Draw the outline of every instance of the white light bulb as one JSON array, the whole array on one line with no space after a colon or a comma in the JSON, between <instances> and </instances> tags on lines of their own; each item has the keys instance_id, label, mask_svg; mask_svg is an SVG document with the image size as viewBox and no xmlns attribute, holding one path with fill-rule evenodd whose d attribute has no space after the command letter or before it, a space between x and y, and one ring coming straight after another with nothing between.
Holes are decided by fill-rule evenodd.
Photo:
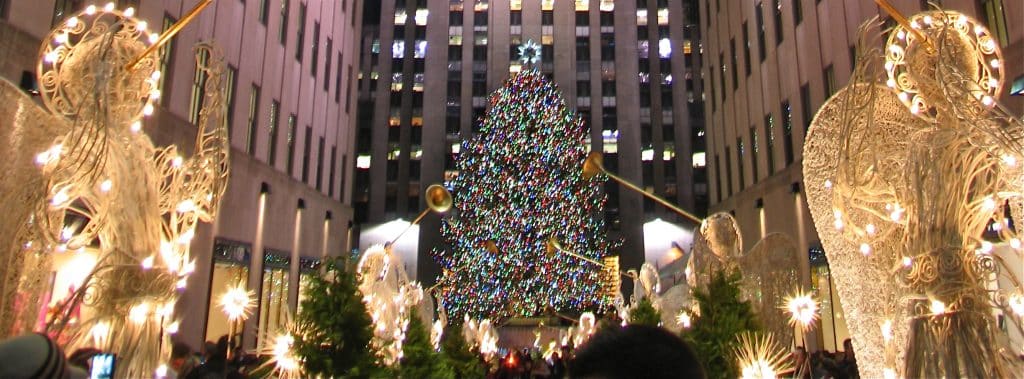
<instances>
[{"instance_id":1,"label":"white light bulb","mask_svg":"<svg viewBox=\"0 0 1024 379\"><path fill-rule=\"evenodd\" d=\"M869 235L873 236L876 232L877 231L875 225L873 224L867 224L865 228L866 233Z\"/></svg>"},{"instance_id":2,"label":"white light bulb","mask_svg":"<svg viewBox=\"0 0 1024 379\"><path fill-rule=\"evenodd\" d=\"M933 18L930 16L925 16L923 19L923 20L926 25L931 25L933 22Z\"/></svg>"},{"instance_id":3,"label":"white light bulb","mask_svg":"<svg viewBox=\"0 0 1024 379\"><path fill-rule=\"evenodd\" d=\"M59 54L57 50L52 50L44 55L44 60L48 63L53 63L57 61L59 57Z\"/></svg>"},{"instance_id":4,"label":"white light bulb","mask_svg":"<svg viewBox=\"0 0 1024 379\"><path fill-rule=\"evenodd\" d=\"M159 99L161 95L161 94L160 90L156 89L154 89L150 91L150 98L154 100Z\"/></svg>"},{"instance_id":5,"label":"white light bulb","mask_svg":"<svg viewBox=\"0 0 1024 379\"><path fill-rule=\"evenodd\" d=\"M832 181L827 179L824 183L824 187L827 189L831 189L833 186L833 185Z\"/></svg>"},{"instance_id":6,"label":"white light bulb","mask_svg":"<svg viewBox=\"0 0 1024 379\"><path fill-rule=\"evenodd\" d=\"M141 264L142 268L147 270L152 268L154 264L154 256L150 256L142 260Z\"/></svg>"},{"instance_id":7,"label":"white light bulb","mask_svg":"<svg viewBox=\"0 0 1024 379\"><path fill-rule=\"evenodd\" d=\"M1020 249L1021 247L1021 240L1017 238L1012 238L1009 242L1010 246L1014 249Z\"/></svg>"},{"instance_id":8,"label":"white light bulb","mask_svg":"<svg viewBox=\"0 0 1024 379\"><path fill-rule=\"evenodd\" d=\"M85 9L85 13L88 15L93 15L96 13L97 9L98 8L94 5L90 5Z\"/></svg>"},{"instance_id":9,"label":"white light bulb","mask_svg":"<svg viewBox=\"0 0 1024 379\"><path fill-rule=\"evenodd\" d=\"M196 208L194 201L190 199L187 199L180 202L176 207L177 212L182 213L193 212Z\"/></svg>"},{"instance_id":10,"label":"white light bulb","mask_svg":"<svg viewBox=\"0 0 1024 379\"><path fill-rule=\"evenodd\" d=\"M54 39L56 44L60 45L65 43L68 41L68 37L67 33L61 33L56 35Z\"/></svg>"},{"instance_id":11,"label":"white light bulb","mask_svg":"<svg viewBox=\"0 0 1024 379\"><path fill-rule=\"evenodd\" d=\"M153 105L151 103L147 103L144 107L143 109L143 113L145 116L149 116L153 114L154 109Z\"/></svg>"},{"instance_id":12,"label":"white light bulb","mask_svg":"<svg viewBox=\"0 0 1024 379\"><path fill-rule=\"evenodd\" d=\"M1016 165L1016 157L1010 154L1004 154L1002 157L1002 161L1008 166L1013 167Z\"/></svg>"},{"instance_id":13,"label":"white light bulb","mask_svg":"<svg viewBox=\"0 0 1024 379\"><path fill-rule=\"evenodd\" d=\"M154 33L150 33L147 38L150 44L154 44L159 41L160 36L159 35Z\"/></svg>"},{"instance_id":14,"label":"white light bulb","mask_svg":"<svg viewBox=\"0 0 1024 379\"><path fill-rule=\"evenodd\" d=\"M902 258L902 262L903 266L908 268L912 266L913 263L912 258L906 256Z\"/></svg>"},{"instance_id":15,"label":"white light bulb","mask_svg":"<svg viewBox=\"0 0 1024 379\"><path fill-rule=\"evenodd\" d=\"M177 321L175 321L171 323L164 329L170 334L175 334L179 331L180 323Z\"/></svg>"},{"instance_id":16,"label":"white light bulb","mask_svg":"<svg viewBox=\"0 0 1024 379\"><path fill-rule=\"evenodd\" d=\"M136 121L131 124L130 129L131 132L136 133L140 131L142 127L142 125L140 121Z\"/></svg>"},{"instance_id":17,"label":"white light bulb","mask_svg":"<svg viewBox=\"0 0 1024 379\"><path fill-rule=\"evenodd\" d=\"M990 66L994 69L996 69L1000 67L1001 65L1000 61L997 59L992 59L990 62Z\"/></svg>"},{"instance_id":18,"label":"white light bulb","mask_svg":"<svg viewBox=\"0 0 1024 379\"><path fill-rule=\"evenodd\" d=\"M914 103L910 108L910 112L915 115L919 114L920 112L920 108L918 104L916 103Z\"/></svg>"},{"instance_id":19,"label":"white light bulb","mask_svg":"<svg viewBox=\"0 0 1024 379\"><path fill-rule=\"evenodd\" d=\"M72 28L76 27L79 23L79 18L74 16L67 19L66 24L68 27Z\"/></svg>"},{"instance_id":20,"label":"white light bulb","mask_svg":"<svg viewBox=\"0 0 1024 379\"><path fill-rule=\"evenodd\" d=\"M881 326L881 332L884 340L887 344L893 337L893 323L891 319L886 319Z\"/></svg>"},{"instance_id":21,"label":"white light bulb","mask_svg":"<svg viewBox=\"0 0 1024 379\"><path fill-rule=\"evenodd\" d=\"M897 33L897 38L901 39L899 40L904 40L906 37L906 33L904 30L900 29Z\"/></svg>"},{"instance_id":22,"label":"white light bulb","mask_svg":"<svg viewBox=\"0 0 1024 379\"><path fill-rule=\"evenodd\" d=\"M104 193L109 192L112 188L112 181L109 179L102 181L101 183L99 187L100 187L100 191Z\"/></svg>"},{"instance_id":23,"label":"white light bulb","mask_svg":"<svg viewBox=\"0 0 1024 379\"><path fill-rule=\"evenodd\" d=\"M889 79L886 81L886 85L891 88L895 88L896 86L896 81L893 79Z\"/></svg>"},{"instance_id":24,"label":"white light bulb","mask_svg":"<svg viewBox=\"0 0 1024 379\"><path fill-rule=\"evenodd\" d=\"M158 69L157 71L154 71L151 75L151 79L155 82L160 80L162 74L161 73Z\"/></svg>"},{"instance_id":25,"label":"white light bulb","mask_svg":"<svg viewBox=\"0 0 1024 379\"><path fill-rule=\"evenodd\" d=\"M985 212L989 213L994 211L996 207L996 201L991 197L987 197L983 200L981 209L984 213Z\"/></svg>"},{"instance_id":26,"label":"white light bulb","mask_svg":"<svg viewBox=\"0 0 1024 379\"><path fill-rule=\"evenodd\" d=\"M112 12L115 8L116 4L112 2L108 2L104 7L104 11L108 12Z\"/></svg>"},{"instance_id":27,"label":"white light bulb","mask_svg":"<svg viewBox=\"0 0 1024 379\"><path fill-rule=\"evenodd\" d=\"M987 241L982 241L979 248L975 251L978 253L987 255L991 253L993 249L993 246L991 242Z\"/></svg>"},{"instance_id":28,"label":"white light bulb","mask_svg":"<svg viewBox=\"0 0 1024 379\"><path fill-rule=\"evenodd\" d=\"M860 246L860 251L864 256L870 255L870 254L872 250L869 244L865 243L861 243Z\"/></svg>"},{"instance_id":29,"label":"white light bulb","mask_svg":"<svg viewBox=\"0 0 1024 379\"><path fill-rule=\"evenodd\" d=\"M898 99L903 102L905 103L908 102L909 98L909 95L905 92L899 92L897 95Z\"/></svg>"},{"instance_id":30,"label":"white light bulb","mask_svg":"<svg viewBox=\"0 0 1024 379\"><path fill-rule=\"evenodd\" d=\"M930 305L930 310L933 315L940 315L946 313L947 309L946 308L946 304L941 301L932 298Z\"/></svg>"},{"instance_id":31,"label":"white light bulb","mask_svg":"<svg viewBox=\"0 0 1024 379\"><path fill-rule=\"evenodd\" d=\"M51 201L51 205L58 206L63 204L69 200L69 196L66 191L66 189L62 189L62 190L56 193L53 197Z\"/></svg>"},{"instance_id":32,"label":"white light bulb","mask_svg":"<svg viewBox=\"0 0 1024 379\"><path fill-rule=\"evenodd\" d=\"M128 7L123 12L126 17L130 17L134 16L135 12L135 9L132 7Z\"/></svg>"},{"instance_id":33,"label":"white light bulb","mask_svg":"<svg viewBox=\"0 0 1024 379\"><path fill-rule=\"evenodd\" d=\"M177 168L181 167L183 163L183 158L180 156L175 156L171 161L171 166Z\"/></svg>"}]
</instances>

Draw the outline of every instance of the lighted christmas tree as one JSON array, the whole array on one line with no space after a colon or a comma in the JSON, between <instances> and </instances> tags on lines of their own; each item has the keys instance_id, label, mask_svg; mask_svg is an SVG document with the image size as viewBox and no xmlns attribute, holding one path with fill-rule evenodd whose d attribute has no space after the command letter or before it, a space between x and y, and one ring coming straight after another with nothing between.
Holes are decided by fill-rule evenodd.
<instances>
[{"instance_id":1,"label":"lighted christmas tree","mask_svg":"<svg viewBox=\"0 0 1024 379\"><path fill-rule=\"evenodd\" d=\"M610 246L605 234L603 211L605 197L602 192L603 175L589 181L581 177L581 166L587 154L588 131L580 118L567 108L557 88L534 69L526 69L512 77L490 97L490 108L476 137L463 143L457 165L460 175L451 182L457 209L444 219L441 230L446 246L433 252L444 271L439 279L444 304L452 320L461 320L465 314L475 318L525 317L543 314L549 310L572 313L598 309L608 302L601 290L600 276L601 266L572 255L576 254L598 261L609 254ZM553 237L565 251L557 251L547 246Z\"/></svg>"}]
</instances>

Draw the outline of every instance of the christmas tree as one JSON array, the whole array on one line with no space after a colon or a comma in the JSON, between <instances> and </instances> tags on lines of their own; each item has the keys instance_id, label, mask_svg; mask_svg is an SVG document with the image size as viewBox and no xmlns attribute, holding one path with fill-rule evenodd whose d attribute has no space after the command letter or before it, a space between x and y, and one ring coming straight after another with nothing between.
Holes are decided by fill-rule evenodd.
<instances>
[{"instance_id":1,"label":"christmas tree","mask_svg":"<svg viewBox=\"0 0 1024 379\"><path fill-rule=\"evenodd\" d=\"M461 325L450 325L442 336L441 349L453 370L455 374L455 379L468 379L485 377L485 369L482 363L480 355L475 352L467 343L463 335L463 331Z\"/></svg>"},{"instance_id":2,"label":"christmas tree","mask_svg":"<svg viewBox=\"0 0 1024 379\"><path fill-rule=\"evenodd\" d=\"M629 310L627 323L631 325L636 325L659 326L661 319L661 314L652 304L649 299L645 298L638 302L636 306Z\"/></svg>"},{"instance_id":3,"label":"christmas tree","mask_svg":"<svg viewBox=\"0 0 1024 379\"><path fill-rule=\"evenodd\" d=\"M456 208L442 223L441 231L446 247L435 251L435 257L444 270L439 279L444 306L455 321L468 314L471 318L527 317L542 314L549 310L578 313L582 310L596 310L607 302L600 288L600 266L546 246L553 237L568 251L598 261L610 252L603 221L604 196L601 190L603 175L588 181L581 176L581 166L586 156L587 129L580 118L567 108L557 88L534 69L526 69L512 77L490 97L490 109L482 121L480 134L463 143L457 165L460 174L451 182Z\"/></svg>"},{"instance_id":4,"label":"christmas tree","mask_svg":"<svg viewBox=\"0 0 1024 379\"><path fill-rule=\"evenodd\" d=\"M311 281L296 321L296 340L294 345L297 353L303 359L305 372L311 376L336 377L371 377L380 370L375 364L375 356L369 347L372 334L370 318L362 301L362 295L358 293L354 276L338 263L329 263L322 274L314 276Z\"/></svg>"},{"instance_id":5,"label":"christmas tree","mask_svg":"<svg viewBox=\"0 0 1024 379\"><path fill-rule=\"evenodd\" d=\"M456 376L449 363L441 353L435 351L431 344L429 332L419 316L414 311L409 319L409 323L403 347L403 355L399 362L398 373L400 378L426 378L451 379Z\"/></svg>"},{"instance_id":6,"label":"christmas tree","mask_svg":"<svg viewBox=\"0 0 1024 379\"><path fill-rule=\"evenodd\" d=\"M743 275L737 270L730 271L718 270L712 273L712 278L705 288L695 290L693 295L699 306L699 316L694 317L690 328L683 331L682 336L694 349L709 378L735 378L741 376L732 354L739 345L739 336L744 332L756 332L762 330L749 302L741 300L740 282Z\"/></svg>"}]
</instances>

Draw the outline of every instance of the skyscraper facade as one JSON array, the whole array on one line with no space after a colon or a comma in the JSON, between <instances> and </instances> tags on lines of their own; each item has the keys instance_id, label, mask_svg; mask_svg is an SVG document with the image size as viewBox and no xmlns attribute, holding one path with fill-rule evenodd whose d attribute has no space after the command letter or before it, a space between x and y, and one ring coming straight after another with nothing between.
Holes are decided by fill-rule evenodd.
<instances>
[{"instance_id":1,"label":"skyscraper facade","mask_svg":"<svg viewBox=\"0 0 1024 379\"><path fill-rule=\"evenodd\" d=\"M858 28L876 15L886 28L896 24L873 0L763 0L741 1L699 0L700 29L706 58L701 75L704 85L711 212L731 212L737 220L747 249L768 233L779 232L790 236L808 257L803 268L804 278L821 297L823 306L821 341L825 348L835 350L843 339L842 311L832 295L828 266L803 196L802 153L804 138L817 109L849 80L854 65ZM1024 26L1010 22L1024 13L1024 2L996 0L947 0L932 2L945 8L962 12L988 26L997 38L1007 63L1003 75L1008 83L1001 100L1019 115L1024 108L1024 65L1010 64L1024 59ZM892 4L907 17L931 7L928 1L892 0Z\"/></svg>"},{"instance_id":2,"label":"skyscraper facade","mask_svg":"<svg viewBox=\"0 0 1024 379\"><path fill-rule=\"evenodd\" d=\"M197 265L177 307L182 322L178 337L195 347L227 333L228 324L216 301L228 286L239 283L256 293L254 316L246 323L245 345L251 347L256 341L256 326L269 331L282 324L286 311L296 311L305 275L324 258L346 251L352 208L347 205L352 172L355 110L354 87L359 27L362 2L351 0L251 0L213 2L161 50L160 105L143 127L157 145L173 143L191 152L206 78L196 72L197 57L191 46L210 39L223 51L226 66L227 118L231 148L231 178L215 223L200 226L190 248ZM0 45L5 56L0 61L0 76L31 91L40 44L51 28L86 8L92 2L73 0L0 0ZM121 11L131 7L138 18L147 22L151 32L163 32L185 15L198 1L158 1L120 0L111 4ZM79 272L69 254L54 254L55 283L65 283L71 271ZM66 286L52 289L55 302L68 290Z\"/></svg>"},{"instance_id":3,"label":"skyscraper facade","mask_svg":"<svg viewBox=\"0 0 1024 379\"><path fill-rule=\"evenodd\" d=\"M523 69L517 48L530 40L541 46L541 58L536 67L559 86L568 105L582 117L590 132L590 149L605 152L605 167L647 190L696 213L702 213L708 198L704 167L703 123L695 7L687 1L647 0L581 0L571 1L473 0L467 1L383 0L379 11L365 12L360 68L356 171L353 199L357 222L369 224L412 218L425 207L421 194L429 184L449 182L455 175L460 143L479 132L480 120L488 110L488 95L513 73ZM610 235L625 242L619 253L623 267L638 267L644 259L643 223L652 219L683 220L652 202L611 182L605 186L609 199L605 215ZM420 229L418 279L431 283L438 270L430 261L429 250L440 247L438 217L426 217Z\"/></svg>"}]
</instances>

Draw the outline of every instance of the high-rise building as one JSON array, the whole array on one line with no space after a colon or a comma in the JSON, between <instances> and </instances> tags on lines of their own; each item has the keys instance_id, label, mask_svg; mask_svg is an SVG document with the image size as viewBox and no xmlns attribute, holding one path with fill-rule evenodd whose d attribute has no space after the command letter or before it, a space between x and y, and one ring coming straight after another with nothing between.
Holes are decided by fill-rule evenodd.
<instances>
[{"instance_id":1,"label":"high-rise building","mask_svg":"<svg viewBox=\"0 0 1024 379\"><path fill-rule=\"evenodd\" d=\"M361 49L356 174L353 202L358 223L372 224L412 218L425 206L421 194L429 184L446 182L455 176L460 143L479 132L480 121L488 109L488 95L521 67L518 46L531 40L541 46L541 59L536 66L560 87L568 106L578 112L591 132L590 148L605 153L605 167L647 190L696 213L703 214L707 199L704 151L703 109L699 75L700 61L696 9L689 1L645 0L579 0L573 1L471 0L467 1L383 0L379 10L367 8ZM610 181L605 188L609 198L605 215L611 237L622 239L621 262L624 268L636 268L644 261L644 223L656 218L686 223L655 203ZM441 245L438 217L427 217L420 226L417 278L431 283L439 272L428 251Z\"/></svg>"},{"instance_id":2,"label":"high-rise building","mask_svg":"<svg viewBox=\"0 0 1024 379\"><path fill-rule=\"evenodd\" d=\"M218 219L211 225L200 225L190 249L198 264L176 309L183 318L178 337L195 347L227 333L227 323L216 300L228 285L239 281L257 294L257 306L246 326L245 345L251 347L256 342L255 325L272 331L288 309L295 311L306 273L325 256L339 255L346 250L352 210L348 203L352 171L355 109L354 86L361 3L355 0L252 0L213 2L161 50L161 104L143 126L157 145L175 143L191 152L206 78L196 71L196 54L192 48L198 41L212 40L223 52L227 67L228 121L231 146L231 176ZM90 1L70 0L0 0L0 45L5 56L0 61L0 77L31 88L40 45L53 26L86 8ZM141 1L124 0L113 2L119 10L133 7L137 18L147 21L150 30L164 32L199 2L194 0ZM65 256L54 254L56 283L61 283L66 270L82 270L69 265ZM68 290L66 286L52 289L55 302Z\"/></svg>"},{"instance_id":3,"label":"high-rise building","mask_svg":"<svg viewBox=\"0 0 1024 379\"><path fill-rule=\"evenodd\" d=\"M780 232L791 237L809 258L803 268L804 278L823 299L822 331L819 336L823 348L834 350L841 345L845 330L840 309L831 312L836 299L832 290L827 263L803 196L802 153L804 138L817 109L849 80L854 64L858 27L876 15L888 27L896 23L871 0L765 0L743 1L699 0L700 27L706 59L701 76L704 83L711 212L731 212L738 221L747 250L767 233ZM1020 62L1024 56L1024 26L1010 22L1024 13L1024 3L1017 1L987 0L948 0L933 2L945 8L962 12L987 25L997 38L1006 62ZM1004 75L1008 84L1001 100L1019 115L1024 107L1024 65L1007 63ZM892 4L907 16L931 7L927 1L893 0Z\"/></svg>"}]
</instances>

